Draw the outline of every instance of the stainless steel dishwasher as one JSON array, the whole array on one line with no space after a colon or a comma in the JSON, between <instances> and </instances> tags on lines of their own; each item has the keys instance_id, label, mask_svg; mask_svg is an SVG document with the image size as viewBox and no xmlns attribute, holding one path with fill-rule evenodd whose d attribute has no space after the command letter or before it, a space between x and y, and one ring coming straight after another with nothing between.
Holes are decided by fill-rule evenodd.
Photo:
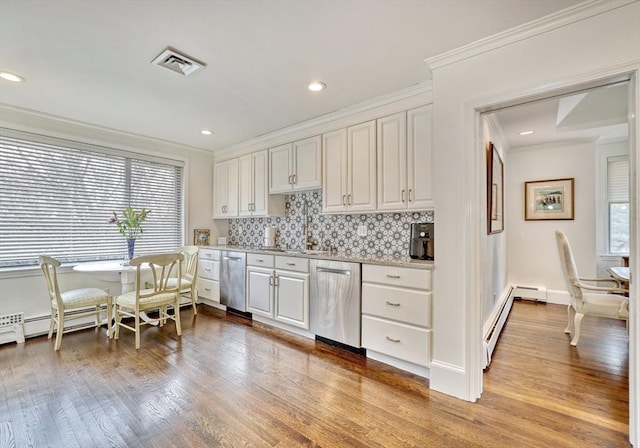
<instances>
[{"instance_id":1,"label":"stainless steel dishwasher","mask_svg":"<svg viewBox=\"0 0 640 448\"><path fill-rule=\"evenodd\" d=\"M220 277L220 303L226 306L228 310L246 313L247 309L245 295L246 285L245 287L246 265L246 253L242 252L222 251L221 254Z\"/></svg>"},{"instance_id":2,"label":"stainless steel dishwasher","mask_svg":"<svg viewBox=\"0 0 640 448\"><path fill-rule=\"evenodd\" d=\"M361 265L357 263L312 259L310 263L310 332L314 333L318 339L326 339L357 348L361 348Z\"/></svg>"}]
</instances>

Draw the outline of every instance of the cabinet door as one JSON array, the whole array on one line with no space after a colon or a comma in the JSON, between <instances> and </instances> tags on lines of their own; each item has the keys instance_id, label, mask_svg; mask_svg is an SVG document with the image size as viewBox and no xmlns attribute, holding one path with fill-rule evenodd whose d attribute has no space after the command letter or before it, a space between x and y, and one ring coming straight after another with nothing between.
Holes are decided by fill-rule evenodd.
<instances>
[{"instance_id":1,"label":"cabinet door","mask_svg":"<svg viewBox=\"0 0 640 448\"><path fill-rule=\"evenodd\" d=\"M347 163L347 129L340 129L323 135L323 181L322 186L323 208L323 212L342 212L347 210L346 204L348 168Z\"/></svg>"},{"instance_id":2,"label":"cabinet door","mask_svg":"<svg viewBox=\"0 0 640 448\"><path fill-rule=\"evenodd\" d=\"M292 168L292 143L287 144L272 148L269 151L269 170L270 176L269 193L280 193L292 191L293 186L291 182Z\"/></svg>"},{"instance_id":3,"label":"cabinet door","mask_svg":"<svg viewBox=\"0 0 640 448\"><path fill-rule=\"evenodd\" d=\"M365 123L347 128L348 134L348 164L349 168L348 193L347 202L349 211L376 211L376 122L374 120Z\"/></svg>"},{"instance_id":4,"label":"cabinet door","mask_svg":"<svg viewBox=\"0 0 640 448\"><path fill-rule=\"evenodd\" d=\"M432 106L429 105L407 111L407 143L408 199L408 209L423 210L433 208L432 189Z\"/></svg>"},{"instance_id":5,"label":"cabinet door","mask_svg":"<svg viewBox=\"0 0 640 448\"><path fill-rule=\"evenodd\" d=\"M253 172L253 197L252 214L255 216L267 216L269 212L268 179L268 150L264 150L252 154Z\"/></svg>"},{"instance_id":6,"label":"cabinet door","mask_svg":"<svg viewBox=\"0 0 640 448\"><path fill-rule=\"evenodd\" d=\"M273 307L273 289L272 282L273 270L267 269L249 267L247 270L247 280L246 290L248 305L248 310L253 313L267 317L274 318Z\"/></svg>"},{"instance_id":7,"label":"cabinet door","mask_svg":"<svg viewBox=\"0 0 640 448\"><path fill-rule=\"evenodd\" d=\"M305 329L309 330L309 274L305 274L280 271L275 271L276 275L275 302L275 319L282 322Z\"/></svg>"},{"instance_id":8,"label":"cabinet door","mask_svg":"<svg viewBox=\"0 0 640 448\"><path fill-rule=\"evenodd\" d=\"M378 210L401 210L407 208L408 198L408 192L406 175L407 171L406 142L406 112L402 112L377 120L377 171L378 178L377 203Z\"/></svg>"},{"instance_id":9,"label":"cabinet door","mask_svg":"<svg viewBox=\"0 0 640 448\"><path fill-rule=\"evenodd\" d=\"M225 208L227 204L228 194L228 166L227 162L220 162L214 164L214 190L213 194L214 200L214 207L213 218L225 218Z\"/></svg>"},{"instance_id":10,"label":"cabinet door","mask_svg":"<svg viewBox=\"0 0 640 448\"><path fill-rule=\"evenodd\" d=\"M293 143L293 158L294 190L301 190L319 188L322 186L322 143L321 136L314 137L299 141Z\"/></svg>"},{"instance_id":11,"label":"cabinet door","mask_svg":"<svg viewBox=\"0 0 640 448\"><path fill-rule=\"evenodd\" d=\"M238 162L239 166L239 173L238 192L239 202L238 215L243 216L252 215L253 191L253 176L254 178L253 170L252 155L250 154L239 158Z\"/></svg>"},{"instance_id":12,"label":"cabinet door","mask_svg":"<svg viewBox=\"0 0 640 448\"><path fill-rule=\"evenodd\" d=\"M227 162L227 177L228 181L227 186L227 204L225 217L238 217L238 159L232 159Z\"/></svg>"}]
</instances>

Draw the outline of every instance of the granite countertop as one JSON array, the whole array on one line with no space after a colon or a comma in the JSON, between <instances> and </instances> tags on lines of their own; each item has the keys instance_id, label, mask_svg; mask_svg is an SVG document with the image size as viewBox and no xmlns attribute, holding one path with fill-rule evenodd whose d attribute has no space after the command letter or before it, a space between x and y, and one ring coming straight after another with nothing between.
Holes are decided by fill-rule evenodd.
<instances>
[{"instance_id":1,"label":"granite countertop","mask_svg":"<svg viewBox=\"0 0 640 448\"><path fill-rule=\"evenodd\" d=\"M237 246L199 246L202 248L252 253L309 258L361 263L414 268L432 270L434 267L434 261L414 260L407 256L399 257L395 257L391 255L385 255L381 256L371 255L362 256L360 255L332 254L327 251L319 251L315 250L309 251L273 249Z\"/></svg>"}]
</instances>

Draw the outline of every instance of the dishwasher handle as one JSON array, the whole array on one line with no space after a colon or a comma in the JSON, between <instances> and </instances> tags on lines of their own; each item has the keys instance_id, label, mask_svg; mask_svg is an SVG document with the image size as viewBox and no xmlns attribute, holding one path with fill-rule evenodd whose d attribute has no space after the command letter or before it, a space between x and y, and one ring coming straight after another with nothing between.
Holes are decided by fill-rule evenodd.
<instances>
[{"instance_id":1,"label":"dishwasher handle","mask_svg":"<svg viewBox=\"0 0 640 448\"><path fill-rule=\"evenodd\" d=\"M318 272L323 272L339 274L340 275L351 276L351 272L350 270L336 269L320 267L317 267L316 270Z\"/></svg>"},{"instance_id":2,"label":"dishwasher handle","mask_svg":"<svg viewBox=\"0 0 640 448\"><path fill-rule=\"evenodd\" d=\"M242 259L241 257L237 257L225 256L222 258L226 260L238 261L242 261Z\"/></svg>"}]
</instances>

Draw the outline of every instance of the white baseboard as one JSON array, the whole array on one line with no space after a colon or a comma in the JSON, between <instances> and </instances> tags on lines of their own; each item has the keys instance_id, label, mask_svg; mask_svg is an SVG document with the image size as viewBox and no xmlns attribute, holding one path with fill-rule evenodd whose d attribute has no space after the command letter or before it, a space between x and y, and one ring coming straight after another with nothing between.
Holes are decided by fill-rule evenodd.
<instances>
[{"instance_id":1,"label":"white baseboard","mask_svg":"<svg viewBox=\"0 0 640 448\"><path fill-rule=\"evenodd\" d=\"M387 364L397 368L414 374L426 378L430 378L430 370L428 367L422 366L412 363L377 352L367 349L367 358L368 358Z\"/></svg>"},{"instance_id":2,"label":"white baseboard","mask_svg":"<svg viewBox=\"0 0 640 448\"><path fill-rule=\"evenodd\" d=\"M555 290L547 290L547 303L553 304L566 305L570 305L570 297L567 291Z\"/></svg>"},{"instance_id":3,"label":"white baseboard","mask_svg":"<svg viewBox=\"0 0 640 448\"><path fill-rule=\"evenodd\" d=\"M304 329L289 325L267 318L254 314L252 316L253 321L255 321L293 333L311 339L315 339L315 335Z\"/></svg>"},{"instance_id":4,"label":"white baseboard","mask_svg":"<svg viewBox=\"0 0 640 448\"><path fill-rule=\"evenodd\" d=\"M463 367L436 360L432 360L430 367L430 389L468 401L476 401L474 400L468 400L465 394L466 389L465 370Z\"/></svg>"}]
</instances>

